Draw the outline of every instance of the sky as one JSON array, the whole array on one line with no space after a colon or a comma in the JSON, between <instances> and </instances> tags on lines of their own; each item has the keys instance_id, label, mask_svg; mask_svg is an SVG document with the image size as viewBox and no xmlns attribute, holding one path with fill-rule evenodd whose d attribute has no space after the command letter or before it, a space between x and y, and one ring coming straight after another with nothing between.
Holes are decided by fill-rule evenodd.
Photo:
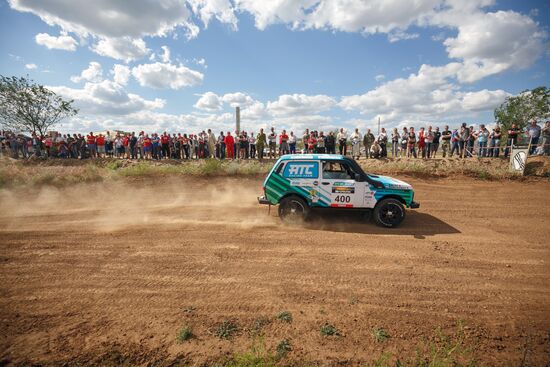
<instances>
[{"instance_id":1,"label":"sky","mask_svg":"<svg viewBox=\"0 0 550 367\"><path fill-rule=\"evenodd\" d=\"M28 76L73 102L79 113L74 117L63 121L56 129L66 132L80 132L110 130L193 133L210 128L216 131L235 130L235 106L241 107L241 127L248 132L273 126L301 133L306 128L318 130L376 128L379 118L383 127L457 125L462 122L494 124L493 110L507 98L524 90L550 85L550 1L455 0L119 0L0 0L0 75Z\"/></svg>"}]
</instances>

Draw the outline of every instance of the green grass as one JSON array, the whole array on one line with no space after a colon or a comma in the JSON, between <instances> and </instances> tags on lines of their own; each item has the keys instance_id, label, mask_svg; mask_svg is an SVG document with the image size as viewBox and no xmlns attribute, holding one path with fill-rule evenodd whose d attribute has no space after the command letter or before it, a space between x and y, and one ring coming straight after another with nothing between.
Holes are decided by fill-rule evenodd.
<instances>
[{"instance_id":1,"label":"green grass","mask_svg":"<svg viewBox=\"0 0 550 367\"><path fill-rule=\"evenodd\" d=\"M181 328L180 328L176 334L176 340L178 343L182 343L191 339L194 335L191 327L187 325L185 325Z\"/></svg>"},{"instance_id":2,"label":"green grass","mask_svg":"<svg viewBox=\"0 0 550 367\"><path fill-rule=\"evenodd\" d=\"M275 367L277 364L277 357L267 349L264 341L261 338L259 342L255 342L249 350L245 352L241 353L235 353L230 361L223 364L224 366L229 367Z\"/></svg>"},{"instance_id":3,"label":"green grass","mask_svg":"<svg viewBox=\"0 0 550 367\"><path fill-rule=\"evenodd\" d=\"M386 330L382 328L373 328L372 331L373 336L376 342L380 343L384 342L390 338L390 336Z\"/></svg>"},{"instance_id":4,"label":"green grass","mask_svg":"<svg viewBox=\"0 0 550 367\"><path fill-rule=\"evenodd\" d=\"M293 320L292 314L288 311L283 311L276 315L276 317L277 319L283 322L287 323L291 323Z\"/></svg>"},{"instance_id":5,"label":"green grass","mask_svg":"<svg viewBox=\"0 0 550 367\"><path fill-rule=\"evenodd\" d=\"M287 339L283 339L283 340L279 342L276 348L277 356L278 359L281 359L285 357L291 350L292 352L292 347L290 341Z\"/></svg>"},{"instance_id":6,"label":"green grass","mask_svg":"<svg viewBox=\"0 0 550 367\"><path fill-rule=\"evenodd\" d=\"M218 325L215 331L215 335L221 339L229 339L233 337L238 331L238 327L237 324L232 321L228 320L225 321Z\"/></svg>"},{"instance_id":7,"label":"green grass","mask_svg":"<svg viewBox=\"0 0 550 367\"><path fill-rule=\"evenodd\" d=\"M474 356L477 345L477 340L466 335L464 325L461 321L458 321L455 330L449 333L445 333L439 327L431 338L426 338L417 344L416 352L414 357L405 358L394 355L387 351L382 351L380 355L370 363L366 364L365 367L398 367L405 366L428 367L469 367L482 366Z\"/></svg>"},{"instance_id":8,"label":"green grass","mask_svg":"<svg viewBox=\"0 0 550 367\"><path fill-rule=\"evenodd\" d=\"M271 319L265 316L261 316L254 320L254 322L250 330L249 331L252 336L262 335L263 331L264 327L265 327L271 323L272 321Z\"/></svg>"},{"instance_id":9,"label":"green grass","mask_svg":"<svg viewBox=\"0 0 550 367\"><path fill-rule=\"evenodd\" d=\"M322 326L321 325L320 331L321 335L326 337L331 336L340 336L341 334L341 332L333 325L327 323Z\"/></svg>"}]
</instances>

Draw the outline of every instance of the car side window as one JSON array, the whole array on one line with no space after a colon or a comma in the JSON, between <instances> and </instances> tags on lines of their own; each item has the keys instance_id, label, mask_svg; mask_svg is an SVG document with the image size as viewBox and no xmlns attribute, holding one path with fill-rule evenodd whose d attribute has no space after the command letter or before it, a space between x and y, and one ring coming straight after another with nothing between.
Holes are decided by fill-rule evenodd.
<instances>
[{"instance_id":1,"label":"car side window","mask_svg":"<svg viewBox=\"0 0 550 367\"><path fill-rule=\"evenodd\" d=\"M348 166L339 162L331 161L324 161L323 164L323 179L335 179L342 180L353 179L352 173Z\"/></svg>"}]
</instances>

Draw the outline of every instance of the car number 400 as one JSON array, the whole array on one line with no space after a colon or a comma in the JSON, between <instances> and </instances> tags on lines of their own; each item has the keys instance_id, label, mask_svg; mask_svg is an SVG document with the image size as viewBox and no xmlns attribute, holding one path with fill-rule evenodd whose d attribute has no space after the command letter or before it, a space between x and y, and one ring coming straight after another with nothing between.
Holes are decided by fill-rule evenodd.
<instances>
[{"instance_id":1,"label":"car number 400","mask_svg":"<svg viewBox=\"0 0 550 367\"><path fill-rule=\"evenodd\" d=\"M351 202L351 196L343 195L339 195L334 198L335 202L343 203L347 203Z\"/></svg>"}]
</instances>

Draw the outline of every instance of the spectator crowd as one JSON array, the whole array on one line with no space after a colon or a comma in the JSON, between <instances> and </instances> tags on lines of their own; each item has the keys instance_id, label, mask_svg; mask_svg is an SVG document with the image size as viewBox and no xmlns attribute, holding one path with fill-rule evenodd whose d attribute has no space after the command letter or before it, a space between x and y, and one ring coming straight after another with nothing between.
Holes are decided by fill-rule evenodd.
<instances>
[{"instance_id":1,"label":"spectator crowd","mask_svg":"<svg viewBox=\"0 0 550 367\"><path fill-rule=\"evenodd\" d=\"M342 128L328 133L306 129L301 137L285 130L278 133L273 127L266 133L262 128L256 135L252 132L221 132L217 135L209 129L196 134L174 133L150 134L143 131L137 133L109 132L94 134L61 134L54 131L46 136L16 134L5 131L0 132L0 154L16 158L86 158L107 157L133 159L199 159L206 158L229 159L274 159L283 154L312 153L340 154L360 158L410 157L428 159L434 158L439 154L444 158L493 157L508 156L511 146L529 145L529 154L550 155L550 121L546 121L542 127L534 120L522 131L515 123L504 133L499 126L489 129L483 124L477 129L464 123L458 128L421 127L418 131L413 127L394 128L390 134L382 127L376 137L369 128L363 135L357 128L350 134Z\"/></svg>"}]
</instances>

